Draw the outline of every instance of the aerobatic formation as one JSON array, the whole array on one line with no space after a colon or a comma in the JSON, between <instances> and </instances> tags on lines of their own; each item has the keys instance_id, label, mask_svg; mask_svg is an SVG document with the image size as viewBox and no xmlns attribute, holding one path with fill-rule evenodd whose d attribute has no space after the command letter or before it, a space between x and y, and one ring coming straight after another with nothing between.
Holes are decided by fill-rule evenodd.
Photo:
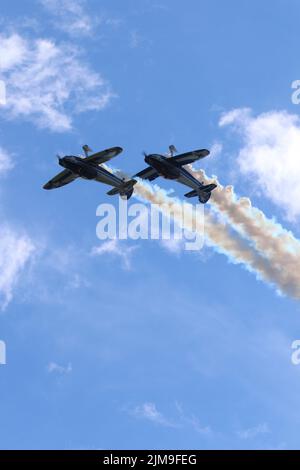
<instances>
[{"instance_id":1,"label":"aerobatic formation","mask_svg":"<svg viewBox=\"0 0 300 470\"><path fill-rule=\"evenodd\" d=\"M196 150L177 155L173 155L178 152L173 145L169 145L169 151L167 155L155 154L144 154L145 163L149 166L134 175L133 178L120 177L106 169L103 164L121 153L123 149L120 147L114 147L89 155L92 151L88 145L83 145L83 149L85 156L70 156L58 157L59 165L65 169L55 176L42 187L48 190L63 186L79 178L94 180L114 187L106 193L109 195L119 194L123 199L129 199L133 192L134 186L137 182L136 177L147 180L152 181L160 176L171 180L175 180L187 186L192 190L184 195L188 198L197 196L200 202L204 204L210 199L212 190L216 188L217 184L205 184L196 179L184 166L190 164L207 156L211 153L205 149Z\"/></svg>"}]
</instances>

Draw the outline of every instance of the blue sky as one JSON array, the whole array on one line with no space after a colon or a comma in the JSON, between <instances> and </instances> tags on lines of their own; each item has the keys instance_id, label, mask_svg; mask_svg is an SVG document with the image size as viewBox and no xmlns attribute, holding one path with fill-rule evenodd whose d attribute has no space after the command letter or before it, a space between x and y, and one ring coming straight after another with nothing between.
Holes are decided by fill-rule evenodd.
<instances>
[{"instance_id":1,"label":"blue sky","mask_svg":"<svg viewBox=\"0 0 300 470\"><path fill-rule=\"evenodd\" d=\"M299 108L291 102L291 82L299 78L299 4L294 0L261 3L257 1L195 1L98 1L14 0L1 2L0 77L7 86L7 105L0 108L0 207L2 219L0 231L0 338L7 346L7 365L0 365L0 447L4 449L149 448L242 449L299 448L298 398L300 391L300 368L291 363L291 343L299 337L299 301L265 282L229 254L219 254L220 247L207 245L197 254L152 241L121 241L115 249L94 257L91 251L102 243L96 238L96 207L103 202L119 203L106 195L107 187L92 182L80 181L50 193L40 188L58 170L55 154L80 153L81 145L87 143L95 150L120 145L125 151L112 163L132 175L144 166L142 152L165 152L171 143L181 152L196 148L216 149L201 165L208 175L216 175L222 185L234 185L236 195L250 197L253 205L299 237L300 196L296 185L300 175L297 153L300 142ZM186 190L177 183L158 179L159 187L174 190L180 199ZM280 268L290 282L288 267L283 263ZM209 203L205 209L207 215L215 209ZM241 110L232 118L232 109Z\"/></svg>"}]
</instances>

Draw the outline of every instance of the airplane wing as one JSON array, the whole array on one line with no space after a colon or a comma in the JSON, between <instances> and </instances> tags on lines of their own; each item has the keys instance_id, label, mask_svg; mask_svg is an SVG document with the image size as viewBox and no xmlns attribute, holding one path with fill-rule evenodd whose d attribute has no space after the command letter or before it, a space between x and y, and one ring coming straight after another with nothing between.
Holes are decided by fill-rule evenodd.
<instances>
[{"instance_id":1,"label":"airplane wing","mask_svg":"<svg viewBox=\"0 0 300 470\"><path fill-rule=\"evenodd\" d=\"M149 166L143 170L133 176L137 177L151 181L159 177L159 175L155 169Z\"/></svg>"},{"instance_id":2,"label":"airplane wing","mask_svg":"<svg viewBox=\"0 0 300 470\"><path fill-rule=\"evenodd\" d=\"M77 177L77 175L73 174L70 170L66 169L65 169L54 177L43 186L44 189L52 189L60 187L70 183L70 182L74 181Z\"/></svg>"},{"instance_id":3,"label":"airplane wing","mask_svg":"<svg viewBox=\"0 0 300 470\"><path fill-rule=\"evenodd\" d=\"M113 147L93 154L85 158L85 161L90 162L97 163L95 164L99 165L115 157L123 151L124 150L120 147Z\"/></svg>"},{"instance_id":4,"label":"airplane wing","mask_svg":"<svg viewBox=\"0 0 300 470\"><path fill-rule=\"evenodd\" d=\"M209 151L205 149L199 149L201 150L197 150L190 152L185 153L172 157L172 160L180 164L181 165L185 165L190 164L196 161L209 155Z\"/></svg>"}]
</instances>

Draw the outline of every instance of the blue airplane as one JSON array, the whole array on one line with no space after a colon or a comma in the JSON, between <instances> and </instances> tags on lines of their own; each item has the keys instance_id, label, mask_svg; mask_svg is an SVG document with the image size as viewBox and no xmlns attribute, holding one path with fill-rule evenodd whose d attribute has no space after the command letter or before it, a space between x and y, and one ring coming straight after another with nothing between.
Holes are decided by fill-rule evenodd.
<instances>
[{"instance_id":1,"label":"blue airplane","mask_svg":"<svg viewBox=\"0 0 300 470\"><path fill-rule=\"evenodd\" d=\"M85 154L85 158L80 156L70 156L58 157L58 163L65 169L45 184L43 188L48 190L60 187L70 183L78 178L83 178L89 180L93 180L113 186L113 189L107 192L108 195L120 194L121 197L125 199L129 199L133 192L133 187L137 181L133 179L125 178L121 178L105 169L102 164L119 155L124 150L120 147L114 147L89 155L89 152L92 152L88 145L84 145L83 148Z\"/></svg>"},{"instance_id":2,"label":"blue airplane","mask_svg":"<svg viewBox=\"0 0 300 470\"><path fill-rule=\"evenodd\" d=\"M175 180L193 189L184 196L188 198L197 196L200 202L204 204L210 199L212 190L216 188L216 184L205 184L197 180L184 166L192 163L209 155L209 151L205 149L196 150L178 155L174 156L177 151L174 145L169 145L169 152L167 155L155 154L144 154L144 159L148 166L133 176L152 181L158 177L161 176L167 179Z\"/></svg>"}]
</instances>

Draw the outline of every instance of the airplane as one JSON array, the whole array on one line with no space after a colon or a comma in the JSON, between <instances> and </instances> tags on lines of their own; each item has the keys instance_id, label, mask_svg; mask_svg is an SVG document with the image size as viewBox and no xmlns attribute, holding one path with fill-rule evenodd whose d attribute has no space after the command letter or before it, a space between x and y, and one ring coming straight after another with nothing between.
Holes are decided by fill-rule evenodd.
<instances>
[{"instance_id":1,"label":"airplane","mask_svg":"<svg viewBox=\"0 0 300 470\"><path fill-rule=\"evenodd\" d=\"M174 156L177 151L174 145L169 145L169 153L166 155L154 154L148 154L144 153L144 160L149 166L133 176L152 181L158 177L161 176L167 179L175 180L193 189L184 196L188 198L197 196L200 202L204 204L211 198L211 191L218 186L215 184L210 184L206 185L195 178L184 167L185 165L190 164L209 155L209 151L205 149L197 150Z\"/></svg>"},{"instance_id":2,"label":"airplane","mask_svg":"<svg viewBox=\"0 0 300 470\"><path fill-rule=\"evenodd\" d=\"M114 147L89 155L92 151L87 144L82 147L86 158L79 156L66 156L62 157L58 156L58 164L64 168L64 170L55 176L42 187L48 190L60 187L70 183L79 177L84 179L93 180L113 186L113 188L106 193L109 195L121 194L119 195L124 199L129 199L133 192L133 187L137 182L136 180L132 179L121 178L105 169L102 164L115 157L124 150L120 147Z\"/></svg>"}]
</instances>

